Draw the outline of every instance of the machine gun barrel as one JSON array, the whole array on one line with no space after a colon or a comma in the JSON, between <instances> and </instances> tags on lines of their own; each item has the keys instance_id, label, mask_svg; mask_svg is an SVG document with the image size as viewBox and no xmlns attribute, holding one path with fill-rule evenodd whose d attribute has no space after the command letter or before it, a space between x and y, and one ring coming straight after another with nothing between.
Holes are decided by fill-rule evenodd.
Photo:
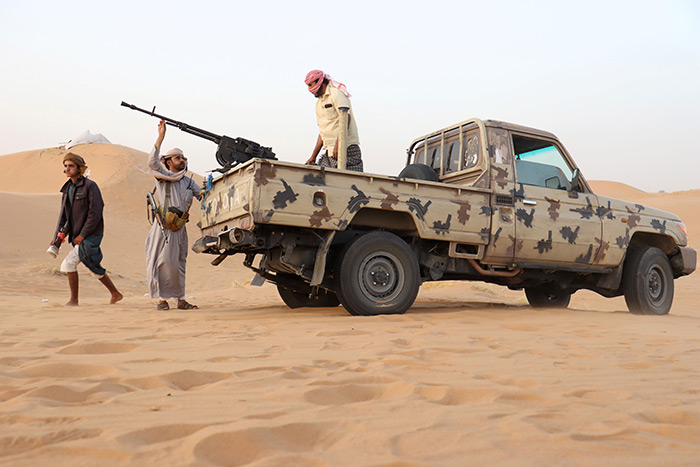
<instances>
[{"instance_id":1,"label":"machine gun barrel","mask_svg":"<svg viewBox=\"0 0 700 467\"><path fill-rule=\"evenodd\" d=\"M180 130L211 141L218 145L222 141L222 136L210 132L173 119L165 116L161 115L155 113L155 105L151 111L143 109L131 104L122 101L120 105L163 120L169 125L176 127Z\"/></svg>"},{"instance_id":2,"label":"machine gun barrel","mask_svg":"<svg viewBox=\"0 0 700 467\"><path fill-rule=\"evenodd\" d=\"M155 113L155 105L151 111L143 109L131 104L122 101L121 106L161 119L167 124L176 127L182 131L211 141L217 144L217 148L216 159L223 168L217 170L224 172L238 164L246 162L255 157L276 160L275 154L270 147L264 147L257 143L243 138L233 138L226 136L222 136Z\"/></svg>"}]
</instances>

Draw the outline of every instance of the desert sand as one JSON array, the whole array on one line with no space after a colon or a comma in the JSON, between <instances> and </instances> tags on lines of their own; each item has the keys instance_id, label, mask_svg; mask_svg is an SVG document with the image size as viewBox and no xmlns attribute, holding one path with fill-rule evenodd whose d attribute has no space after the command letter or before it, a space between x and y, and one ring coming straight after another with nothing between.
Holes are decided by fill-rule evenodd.
<instances>
[{"instance_id":1,"label":"desert sand","mask_svg":"<svg viewBox=\"0 0 700 467\"><path fill-rule=\"evenodd\" d=\"M94 144L72 148L84 156L106 202L105 265L125 300L108 306L109 292L84 268L80 269L80 307L64 307L69 297L67 279L57 271L67 248L54 260L45 253L56 224L63 176L59 147L0 156L0 204L3 216L0 240L0 464L7 465L346 465L381 466L461 465L698 465L700 452L700 272L677 280L674 304L669 316L638 316L628 313L623 298L607 299L585 290L574 295L569 309L537 311L529 307L523 293L479 283L425 283L413 308L401 316L354 317L339 308L287 310L273 286L250 287L251 273L236 256L213 268L210 256L190 253L188 267L188 299L202 308L196 311L158 311L146 292L143 244L148 227L143 195L154 183L133 167L146 161L146 153L118 145ZM653 195L615 182L592 182L597 192L668 210L681 216L690 230L690 246L700 247L700 190ZM197 238L196 220L188 225L191 242Z\"/></svg>"}]
</instances>

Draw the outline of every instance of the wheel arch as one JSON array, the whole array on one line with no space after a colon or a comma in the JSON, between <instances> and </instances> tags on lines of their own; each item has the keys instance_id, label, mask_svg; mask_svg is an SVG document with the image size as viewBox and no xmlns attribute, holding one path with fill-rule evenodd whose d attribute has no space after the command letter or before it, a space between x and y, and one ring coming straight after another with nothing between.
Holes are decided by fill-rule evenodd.
<instances>
[{"instance_id":1,"label":"wheel arch","mask_svg":"<svg viewBox=\"0 0 700 467\"><path fill-rule=\"evenodd\" d=\"M625 253L620 264L610 273L603 275L597 283L595 291L612 296L617 296L622 294L621 286L624 270L631 251L649 247L654 247L659 249L667 255L671 263L674 275L677 275L681 267L673 258L679 254L678 246L673 238L669 236L656 233L642 231L638 231L633 234L628 245Z\"/></svg>"},{"instance_id":2,"label":"wheel arch","mask_svg":"<svg viewBox=\"0 0 700 467\"><path fill-rule=\"evenodd\" d=\"M670 236L661 234L646 232L635 232L630 240L628 248L651 247L655 247L660 249L669 257L675 254L678 250L678 246L674 239Z\"/></svg>"},{"instance_id":3,"label":"wheel arch","mask_svg":"<svg viewBox=\"0 0 700 467\"><path fill-rule=\"evenodd\" d=\"M679 278L683 273L683 262L680 256L680 250L675 240L671 236L656 233L644 232L636 232L632 237L629 244L628 249L636 249L646 247L655 247L661 250L669 258L674 276Z\"/></svg>"},{"instance_id":4,"label":"wheel arch","mask_svg":"<svg viewBox=\"0 0 700 467\"><path fill-rule=\"evenodd\" d=\"M380 229L394 233L400 237L413 236L419 233L418 225L414 217L410 212L395 210L387 210L372 208L361 208L355 215L349 223L349 228L357 228L370 227L373 229Z\"/></svg>"}]
</instances>

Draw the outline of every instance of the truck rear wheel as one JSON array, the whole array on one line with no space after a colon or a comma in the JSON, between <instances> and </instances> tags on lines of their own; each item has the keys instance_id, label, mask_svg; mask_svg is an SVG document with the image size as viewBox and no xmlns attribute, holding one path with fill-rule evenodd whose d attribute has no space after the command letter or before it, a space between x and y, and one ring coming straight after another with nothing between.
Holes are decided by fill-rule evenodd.
<instances>
[{"instance_id":1,"label":"truck rear wheel","mask_svg":"<svg viewBox=\"0 0 700 467\"><path fill-rule=\"evenodd\" d=\"M631 250L625 262L623 277L623 292L629 311L635 314L660 315L668 314L672 304L674 292L673 274L668 257L659 249L654 247L645 247L639 249Z\"/></svg>"},{"instance_id":2,"label":"truck rear wheel","mask_svg":"<svg viewBox=\"0 0 700 467\"><path fill-rule=\"evenodd\" d=\"M543 286L539 286L537 287L526 287L525 292L528 302L533 308L567 308L570 302L571 294L553 290L550 288Z\"/></svg>"},{"instance_id":3,"label":"truck rear wheel","mask_svg":"<svg viewBox=\"0 0 700 467\"><path fill-rule=\"evenodd\" d=\"M402 239L389 232L373 232L359 237L345 247L336 270L336 291L341 303L350 314L367 316L385 314L401 314L410 308L416 298L420 284L419 266L414 253Z\"/></svg>"}]
</instances>

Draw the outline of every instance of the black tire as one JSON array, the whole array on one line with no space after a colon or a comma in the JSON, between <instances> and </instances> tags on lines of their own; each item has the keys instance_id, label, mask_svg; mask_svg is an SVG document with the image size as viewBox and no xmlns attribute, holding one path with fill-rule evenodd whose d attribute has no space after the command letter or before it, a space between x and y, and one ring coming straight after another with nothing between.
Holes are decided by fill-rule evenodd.
<instances>
[{"instance_id":1,"label":"black tire","mask_svg":"<svg viewBox=\"0 0 700 467\"><path fill-rule=\"evenodd\" d=\"M439 178L434 169L424 164L409 164L399 173L398 178L406 178L438 182Z\"/></svg>"},{"instance_id":2,"label":"black tire","mask_svg":"<svg viewBox=\"0 0 700 467\"><path fill-rule=\"evenodd\" d=\"M635 314L660 315L667 315L671 308L674 292L673 274L669 259L660 249L653 247L645 247L629 251L625 263L622 282L624 295L629 311Z\"/></svg>"},{"instance_id":3,"label":"black tire","mask_svg":"<svg viewBox=\"0 0 700 467\"><path fill-rule=\"evenodd\" d=\"M384 314L401 314L408 310L415 300L420 286L420 278L418 262L413 252L403 240L392 233L379 231L360 236L346 246L341 255L336 271L336 292L344 308L352 315L370 316Z\"/></svg>"},{"instance_id":4,"label":"black tire","mask_svg":"<svg viewBox=\"0 0 700 467\"><path fill-rule=\"evenodd\" d=\"M525 287L525 293L528 301L532 308L567 308L570 302L571 294L557 291L550 287L542 286L536 287Z\"/></svg>"},{"instance_id":5,"label":"black tire","mask_svg":"<svg viewBox=\"0 0 700 467\"><path fill-rule=\"evenodd\" d=\"M317 295L310 297L310 287L306 290L297 290L290 287L277 284L278 293L284 302L289 308L293 309L305 307L336 307L341 303L335 293L321 289Z\"/></svg>"}]
</instances>

